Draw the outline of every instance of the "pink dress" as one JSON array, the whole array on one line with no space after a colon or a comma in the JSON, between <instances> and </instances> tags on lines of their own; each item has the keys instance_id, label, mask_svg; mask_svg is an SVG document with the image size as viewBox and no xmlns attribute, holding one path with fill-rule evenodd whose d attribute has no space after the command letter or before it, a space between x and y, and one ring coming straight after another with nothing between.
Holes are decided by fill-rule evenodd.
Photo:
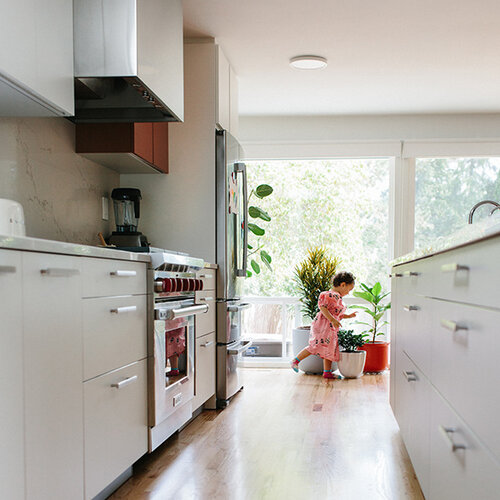
<instances>
[{"instance_id":1,"label":"pink dress","mask_svg":"<svg viewBox=\"0 0 500 500\"><path fill-rule=\"evenodd\" d=\"M311 334L308 349L312 354L318 354L321 358L337 362L340 358L337 333L338 329L319 311L311 326ZM343 304L341 296L337 292L327 291L320 294L318 302L318 307L326 307L332 316L339 322L343 317L346 308Z\"/></svg>"}]
</instances>

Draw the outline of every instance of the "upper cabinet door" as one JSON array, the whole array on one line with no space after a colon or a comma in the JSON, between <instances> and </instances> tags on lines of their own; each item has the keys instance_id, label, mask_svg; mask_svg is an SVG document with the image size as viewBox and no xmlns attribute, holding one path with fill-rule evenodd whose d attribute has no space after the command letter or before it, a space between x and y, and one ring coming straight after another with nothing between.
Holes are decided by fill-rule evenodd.
<instances>
[{"instance_id":1,"label":"upper cabinet door","mask_svg":"<svg viewBox=\"0 0 500 500\"><path fill-rule=\"evenodd\" d=\"M138 35L137 44L138 66L138 76L150 89L154 89L155 93L180 121L184 121L184 94L183 71L183 25L182 0L137 0L137 11Z\"/></svg>"},{"instance_id":2,"label":"upper cabinet door","mask_svg":"<svg viewBox=\"0 0 500 500\"><path fill-rule=\"evenodd\" d=\"M229 124L230 126L229 131L234 137L238 138L239 132L239 92L238 81L237 76L232 67L230 67L230 115Z\"/></svg>"},{"instance_id":3,"label":"upper cabinet door","mask_svg":"<svg viewBox=\"0 0 500 500\"><path fill-rule=\"evenodd\" d=\"M216 118L216 123L219 128L229 131L230 127L230 65L221 48L217 46L216 58L217 64L217 95Z\"/></svg>"},{"instance_id":4,"label":"upper cabinet door","mask_svg":"<svg viewBox=\"0 0 500 500\"><path fill-rule=\"evenodd\" d=\"M73 51L73 17L72 0L25 0L9 3L8 8L3 8L0 18L0 116L70 116L74 114Z\"/></svg>"}]
</instances>

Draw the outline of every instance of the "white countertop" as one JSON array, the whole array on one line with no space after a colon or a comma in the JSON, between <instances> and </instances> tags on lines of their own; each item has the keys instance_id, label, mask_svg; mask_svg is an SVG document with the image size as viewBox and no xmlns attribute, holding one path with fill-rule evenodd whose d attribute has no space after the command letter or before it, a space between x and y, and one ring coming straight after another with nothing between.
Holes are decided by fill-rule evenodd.
<instances>
[{"instance_id":1,"label":"white countertop","mask_svg":"<svg viewBox=\"0 0 500 500\"><path fill-rule=\"evenodd\" d=\"M420 249L415 250L390 262L390 267L400 264L409 262L461 247L494 237L500 236L500 222L498 217L491 219L486 219L464 227L460 230L448 236L438 238L433 245Z\"/></svg>"},{"instance_id":2,"label":"white countertop","mask_svg":"<svg viewBox=\"0 0 500 500\"><path fill-rule=\"evenodd\" d=\"M144 253L137 253L119 250L111 248L83 245L57 241L26 237L19 237L0 235L0 248L20 250L71 255L122 260L145 262L150 262L150 258L148 254Z\"/></svg>"}]
</instances>

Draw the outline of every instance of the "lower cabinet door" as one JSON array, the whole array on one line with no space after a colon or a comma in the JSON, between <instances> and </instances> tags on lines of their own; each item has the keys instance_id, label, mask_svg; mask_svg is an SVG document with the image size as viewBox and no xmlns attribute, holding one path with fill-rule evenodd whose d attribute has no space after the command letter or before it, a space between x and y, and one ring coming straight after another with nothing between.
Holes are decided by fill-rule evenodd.
<instances>
[{"instance_id":1,"label":"lower cabinet door","mask_svg":"<svg viewBox=\"0 0 500 500\"><path fill-rule=\"evenodd\" d=\"M500 464L493 459L471 431L437 391L433 389L431 393L430 469L430 475L429 500L493 500L499 498L500 484Z\"/></svg>"},{"instance_id":2,"label":"lower cabinet door","mask_svg":"<svg viewBox=\"0 0 500 500\"><path fill-rule=\"evenodd\" d=\"M100 376L84 383L84 421L85 443L85 499L92 499L138 459L147 452L148 444L147 409L147 360L142 360Z\"/></svg>"},{"instance_id":3,"label":"lower cabinet door","mask_svg":"<svg viewBox=\"0 0 500 500\"><path fill-rule=\"evenodd\" d=\"M193 409L197 409L209 399L215 392L215 385L216 369L215 365L216 359L216 345L215 332L198 338L196 340L195 363L195 397L192 405Z\"/></svg>"}]
</instances>

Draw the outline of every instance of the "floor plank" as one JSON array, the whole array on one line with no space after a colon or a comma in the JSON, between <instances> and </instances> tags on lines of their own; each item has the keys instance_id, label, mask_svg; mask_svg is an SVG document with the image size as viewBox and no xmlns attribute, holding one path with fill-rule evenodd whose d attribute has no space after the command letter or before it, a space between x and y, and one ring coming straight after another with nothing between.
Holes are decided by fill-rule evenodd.
<instances>
[{"instance_id":1,"label":"floor plank","mask_svg":"<svg viewBox=\"0 0 500 500\"><path fill-rule=\"evenodd\" d=\"M134 476L113 495L111 499L190 500L194 499L249 500L313 499L320 498L342 500L423 500L422 494L388 402L389 374L366 375L359 379L325 380L318 376L295 374L292 370L246 368L244 372L245 387L224 411L206 411L152 454L143 458L134 469Z\"/></svg>"}]
</instances>

